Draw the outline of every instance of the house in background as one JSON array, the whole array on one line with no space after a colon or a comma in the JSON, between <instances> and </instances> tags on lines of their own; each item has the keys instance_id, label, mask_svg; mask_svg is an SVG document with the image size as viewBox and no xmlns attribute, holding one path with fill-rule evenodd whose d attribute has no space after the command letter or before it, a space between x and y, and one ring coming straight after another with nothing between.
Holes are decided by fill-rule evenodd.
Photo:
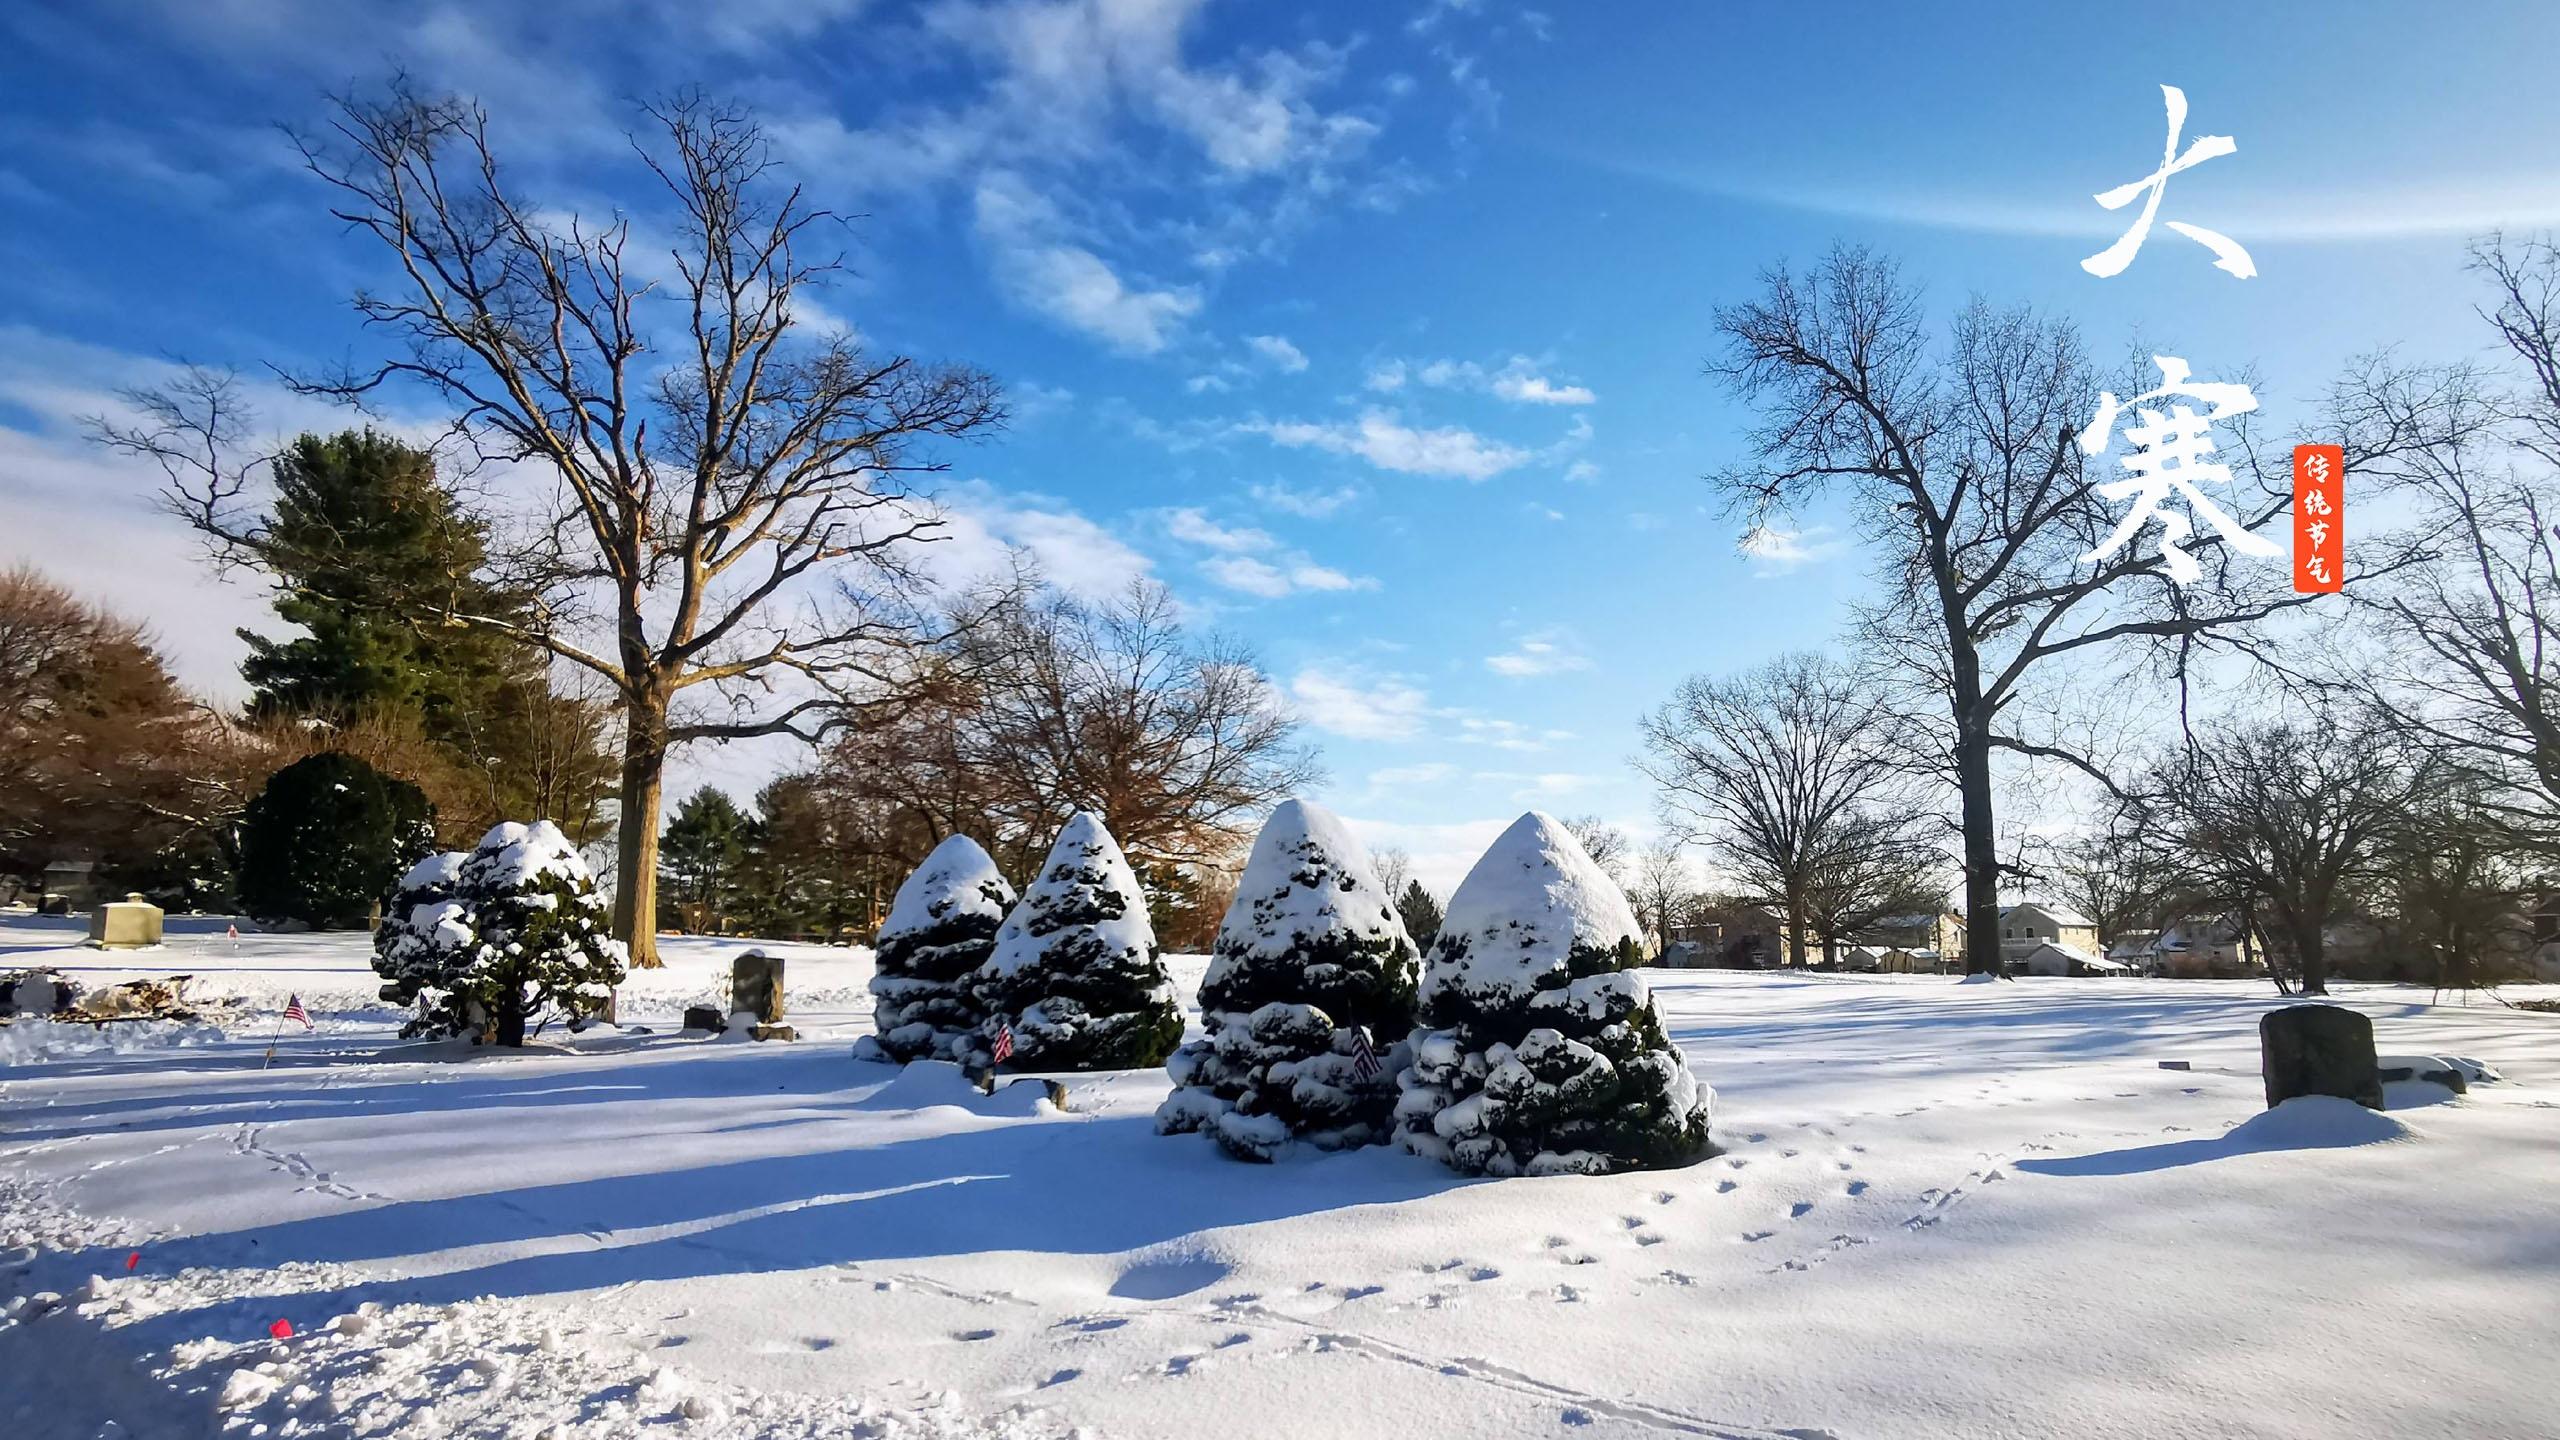
<instances>
[{"instance_id":1,"label":"house in background","mask_svg":"<svg viewBox=\"0 0 2560 1440\"><path fill-rule=\"evenodd\" d=\"M2045 976L2082 976L2125 975L2135 973L2135 967L2127 963L2098 955L2094 951L2047 941L2008 961L2010 968L2021 973Z\"/></svg>"},{"instance_id":2,"label":"house in background","mask_svg":"<svg viewBox=\"0 0 2560 1440\"><path fill-rule=\"evenodd\" d=\"M1951 961L1960 966L1964 952L1966 928L1961 916L1941 912L1886 917L1850 936L1852 944L1888 952L1900 951L1932 961ZM1923 964L1918 967L1924 974L1939 968L1937 964Z\"/></svg>"},{"instance_id":3,"label":"house in background","mask_svg":"<svg viewBox=\"0 0 2560 1440\"><path fill-rule=\"evenodd\" d=\"M1663 964L1678 968L1778 968L1786 963L1785 923L1783 917L1767 907L1752 905L1717 906L1671 926L1663 950Z\"/></svg>"},{"instance_id":4,"label":"house in background","mask_svg":"<svg viewBox=\"0 0 2560 1440\"><path fill-rule=\"evenodd\" d=\"M2160 932L2152 947L2151 973L2174 978L2237 978L2265 973L2264 961L2245 940L2239 925L2230 918L2185 917L2174 921Z\"/></svg>"},{"instance_id":5,"label":"house in background","mask_svg":"<svg viewBox=\"0 0 2560 1440\"><path fill-rule=\"evenodd\" d=\"M2063 906L2025 902L2005 907L2000 911L2000 951L2005 962L2013 967L2040 945L2053 944L2094 957L2100 954L2100 938L2094 922Z\"/></svg>"}]
</instances>

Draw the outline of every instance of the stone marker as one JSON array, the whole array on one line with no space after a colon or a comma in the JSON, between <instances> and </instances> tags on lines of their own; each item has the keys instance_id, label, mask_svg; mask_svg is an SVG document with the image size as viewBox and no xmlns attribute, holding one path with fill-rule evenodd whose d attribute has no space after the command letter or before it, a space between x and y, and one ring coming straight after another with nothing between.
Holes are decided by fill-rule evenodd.
<instances>
[{"instance_id":1,"label":"stone marker","mask_svg":"<svg viewBox=\"0 0 2560 1440\"><path fill-rule=\"evenodd\" d=\"M767 1026L777 1024L784 1019L783 958L752 949L733 960L730 1009L732 1013L750 1013Z\"/></svg>"},{"instance_id":2,"label":"stone marker","mask_svg":"<svg viewBox=\"0 0 2560 1440\"><path fill-rule=\"evenodd\" d=\"M688 1031L695 1030L718 1033L726 1029L726 1016L715 1006L699 1005L687 1007L684 1013L683 1028Z\"/></svg>"},{"instance_id":3,"label":"stone marker","mask_svg":"<svg viewBox=\"0 0 2560 1440\"><path fill-rule=\"evenodd\" d=\"M2370 1020L2359 1012L2332 1005L2306 1004L2266 1012L2261 1019L2262 1071L2268 1108L2302 1095L2324 1095L2350 1099L2370 1109L2382 1110L2384 1099Z\"/></svg>"},{"instance_id":4,"label":"stone marker","mask_svg":"<svg viewBox=\"0 0 2560 1440\"><path fill-rule=\"evenodd\" d=\"M162 944L164 912L139 893L130 893L124 901L98 905L91 912L88 941L91 945L104 949L144 948Z\"/></svg>"}]
</instances>

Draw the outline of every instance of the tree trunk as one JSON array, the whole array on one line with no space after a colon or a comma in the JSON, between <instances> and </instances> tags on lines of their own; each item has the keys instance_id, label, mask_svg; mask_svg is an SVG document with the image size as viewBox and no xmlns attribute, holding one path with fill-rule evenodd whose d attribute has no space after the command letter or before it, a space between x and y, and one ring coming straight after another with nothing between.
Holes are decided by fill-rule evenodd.
<instances>
[{"instance_id":1,"label":"tree trunk","mask_svg":"<svg viewBox=\"0 0 2560 1440\"><path fill-rule=\"evenodd\" d=\"M2299 992L2304 995L2326 996L2328 992L2326 982L2325 940L2320 923L2316 920L2294 926L2294 945L2300 970Z\"/></svg>"},{"instance_id":2,"label":"tree trunk","mask_svg":"<svg viewBox=\"0 0 2560 1440\"><path fill-rule=\"evenodd\" d=\"M1806 932L1808 927L1802 898L1790 895L1787 900L1787 922L1786 953L1780 957L1782 968L1807 964Z\"/></svg>"},{"instance_id":3,"label":"tree trunk","mask_svg":"<svg viewBox=\"0 0 2560 1440\"><path fill-rule=\"evenodd\" d=\"M634 699L625 705L626 731L619 804L614 934L626 945L633 968L659 968L660 962L654 941L660 816L667 749L667 710L663 699Z\"/></svg>"},{"instance_id":4,"label":"tree trunk","mask_svg":"<svg viewBox=\"0 0 2560 1440\"><path fill-rule=\"evenodd\" d=\"M1955 756L1959 778L1965 883L1966 973L2003 975L1998 888L1999 875L1988 736L1965 724L1959 727Z\"/></svg>"},{"instance_id":5,"label":"tree trunk","mask_svg":"<svg viewBox=\"0 0 2560 1440\"><path fill-rule=\"evenodd\" d=\"M510 993L501 998L495 1024L495 1045L508 1048L522 1048L526 1038L526 1014L521 984L511 988Z\"/></svg>"}]
</instances>

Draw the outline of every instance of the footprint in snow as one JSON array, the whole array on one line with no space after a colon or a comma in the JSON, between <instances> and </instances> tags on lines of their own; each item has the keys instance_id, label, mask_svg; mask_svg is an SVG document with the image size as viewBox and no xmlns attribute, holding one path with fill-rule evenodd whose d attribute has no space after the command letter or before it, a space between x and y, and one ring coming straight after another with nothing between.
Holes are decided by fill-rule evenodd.
<instances>
[{"instance_id":1,"label":"footprint in snow","mask_svg":"<svg viewBox=\"0 0 2560 1440\"><path fill-rule=\"evenodd\" d=\"M1237 1331L1216 1342L1215 1349L1225 1349L1249 1343L1252 1337L1248 1332Z\"/></svg>"},{"instance_id":2,"label":"footprint in snow","mask_svg":"<svg viewBox=\"0 0 2560 1440\"><path fill-rule=\"evenodd\" d=\"M1070 1368L1059 1370L1041 1382L1038 1388L1050 1388L1068 1383L1079 1378L1083 1372L1077 1369Z\"/></svg>"},{"instance_id":3,"label":"footprint in snow","mask_svg":"<svg viewBox=\"0 0 2560 1440\"><path fill-rule=\"evenodd\" d=\"M1806 1215L1814 1208L1811 1202L1797 1202L1790 1207L1790 1219L1799 1219Z\"/></svg>"},{"instance_id":4,"label":"footprint in snow","mask_svg":"<svg viewBox=\"0 0 2560 1440\"><path fill-rule=\"evenodd\" d=\"M1482 1282L1500 1278L1502 1272L1499 1269L1487 1266L1481 1266L1469 1271L1467 1278L1471 1281Z\"/></svg>"},{"instance_id":5,"label":"footprint in snow","mask_svg":"<svg viewBox=\"0 0 2560 1440\"><path fill-rule=\"evenodd\" d=\"M1745 1137L1746 1143L1765 1143L1769 1137L1765 1132L1754 1132Z\"/></svg>"},{"instance_id":6,"label":"footprint in snow","mask_svg":"<svg viewBox=\"0 0 2560 1440\"><path fill-rule=\"evenodd\" d=\"M1561 1411L1560 1419L1563 1424L1576 1427L1586 1427L1595 1423L1595 1417L1590 1411L1576 1407L1568 1407Z\"/></svg>"},{"instance_id":7,"label":"footprint in snow","mask_svg":"<svg viewBox=\"0 0 2560 1440\"><path fill-rule=\"evenodd\" d=\"M1852 1197L1862 1196L1869 1188L1869 1181L1852 1181L1846 1188L1845 1193Z\"/></svg>"},{"instance_id":8,"label":"footprint in snow","mask_svg":"<svg viewBox=\"0 0 2560 1440\"><path fill-rule=\"evenodd\" d=\"M1761 1230L1750 1232L1745 1232L1740 1238L1746 1243L1755 1243L1772 1237L1776 1232L1769 1230Z\"/></svg>"},{"instance_id":9,"label":"footprint in snow","mask_svg":"<svg viewBox=\"0 0 2560 1440\"><path fill-rule=\"evenodd\" d=\"M1629 1230L1642 1229L1648 1222L1646 1218L1640 1215L1628 1215L1620 1217L1622 1228Z\"/></svg>"},{"instance_id":10,"label":"footprint in snow","mask_svg":"<svg viewBox=\"0 0 2560 1440\"><path fill-rule=\"evenodd\" d=\"M978 1329L955 1332L952 1337L955 1341L966 1342L977 1342L995 1338L998 1332L991 1329Z\"/></svg>"},{"instance_id":11,"label":"footprint in snow","mask_svg":"<svg viewBox=\"0 0 2560 1440\"><path fill-rule=\"evenodd\" d=\"M1344 1300L1349 1301L1363 1299L1383 1293L1385 1286L1375 1284L1363 1286L1347 1288L1342 1292Z\"/></svg>"},{"instance_id":12,"label":"footprint in snow","mask_svg":"<svg viewBox=\"0 0 2560 1440\"><path fill-rule=\"evenodd\" d=\"M1654 1194L1652 1198L1657 1205L1668 1205L1673 1203L1676 1198L1674 1192L1660 1191Z\"/></svg>"},{"instance_id":13,"label":"footprint in snow","mask_svg":"<svg viewBox=\"0 0 2560 1440\"><path fill-rule=\"evenodd\" d=\"M1782 1158L1792 1159L1798 1157L1802 1151L1795 1149L1782 1149L1780 1152Z\"/></svg>"},{"instance_id":14,"label":"footprint in snow","mask_svg":"<svg viewBox=\"0 0 2560 1440\"><path fill-rule=\"evenodd\" d=\"M1717 1182L1716 1189L1717 1193L1729 1193L1738 1188L1738 1182L1731 1179L1725 1179Z\"/></svg>"}]
</instances>

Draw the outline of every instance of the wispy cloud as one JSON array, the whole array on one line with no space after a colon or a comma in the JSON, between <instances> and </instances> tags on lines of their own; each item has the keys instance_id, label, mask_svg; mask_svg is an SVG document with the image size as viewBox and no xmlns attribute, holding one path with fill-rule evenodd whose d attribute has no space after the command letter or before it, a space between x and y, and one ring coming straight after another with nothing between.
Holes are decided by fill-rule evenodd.
<instances>
[{"instance_id":1,"label":"wispy cloud","mask_svg":"<svg viewBox=\"0 0 2560 1440\"><path fill-rule=\"evenodd\" d=\"M1405 740L1421 734L1431 714L1427 692L1394 676L1366 680L1338 670L1312 667L1298 671L1287 688L1300 715L1315 728L1347 738L1366 740Z\"/></svg>"},{"instance_id":2,"label":"wispy cloud","mask_svg":"<svg viewBox=\"0 0 2560 1440\"><path fill-rule=\"evenodd\" d=\"M1737 542L1737 552L1755 562L1754 573L1764 575L1784 574L1830 558L1845 549L1846 541L1823 524L1796 530L1764 522L1744 534Z\"/></svg>"},{"instance_id":3,"label":"wispy cloud","mask_svg":"<svg viewBox=\"0 0 2560 1440\"><path fill-rule=\"evenodd\" d=\"M1496 367L1471 360L1447 358L1420 360L1393 358L1374 363L1365 376L1364 387L1384 394L1399 391L1409 383L1433 388L1484 393L1513 404L1589 407L1599 399L1587 385L1559 381L1542 372L1545 367L1528 356L1516 354Z\"/></svg>"},{"instance_id":4,"label":"wispy cloud","mask_svg":"<svg viewBox=\"0 0 2560 1440\"><path fill-rule=\"evenodd\" d=\"M1200 573L1221 587L1263 598L1281 598L1299 592L1337 592L1374 589L1378 583L1373 577L1355 576L1319 563L1306 554L1286 546L1259 528L1221 524L1196 507L1181 507L1161 512L1165 532L1174 540L1212 552L1199 562Z\"/></svg>"},{"instance_id":5,"label":"wispy cloud","mask_svg":"<svg viewBox=\"0 0 2560 1440\"><path fill-rule=\"evenodd\" d=\"M1308 519L1326 519L1359 500L1361 493L1356 487L1344 486L1328 490L1299 489L1280 483L1254 483L1249 492L1255 500L1274 510Z\"/></svg>"},{"instance_id":6,"label":"wispy cloud","mask_svg":"<svg viewBox=\"0 0 2560 1440\"><path fill-rule=\"evenodd\" d=\"M1480 482L1529 462L1534 452L1486 438L1469 429L1453 425L1421 428L1408 425L1390 411L1371 409L1355 420L1323 423L1246 421L1237 427L1241 432L1262 434L1276 444L1293 448L1310 448L1360 458L1378 469L1401 473L1452 476Z\"/></svg>"},{"instance_id":7,"label":"wispy cloud","mask_svg":"<svg viewBox=\"0 0 2560 1440\"><path fill-rule=\"evenodd\" d=\"M1569 633L1560 628L1550 628L1522 636L1510 650L1485 657L1485 666L1496 674L1511 678L1530 678L1589 668L1592 662L1580 650Z\"/></svg>"},{"instance_id":8,"label":"wispy cloud","mask_svg":"<svg viewBox=\"0 0 2560 1440\"><path fill-rule=\"evenodd\" d=\"M1196 288L1132 286L1090 249L1051 238L1061 226L1053 207L1017 175L995 171L981 180L975 195L976 228L997 281L1019 304L1125 352L1151 354L1167 347L1183 321L1199 311L1202 301Z\"/></svg>"},{"instance_id":9,"label":"wispy cloud","mask_svg":"<svg viewBox=\"0 0 2560 1440\"><path fill-rule=\"evenodd\" d=\"M1309 361L1302 351L1286 337L1275 335L1254 335L1246 338L1247 345L1259 356L1283 373L1301 373L1309 367Z\"/></svg>"}]
</instances>

